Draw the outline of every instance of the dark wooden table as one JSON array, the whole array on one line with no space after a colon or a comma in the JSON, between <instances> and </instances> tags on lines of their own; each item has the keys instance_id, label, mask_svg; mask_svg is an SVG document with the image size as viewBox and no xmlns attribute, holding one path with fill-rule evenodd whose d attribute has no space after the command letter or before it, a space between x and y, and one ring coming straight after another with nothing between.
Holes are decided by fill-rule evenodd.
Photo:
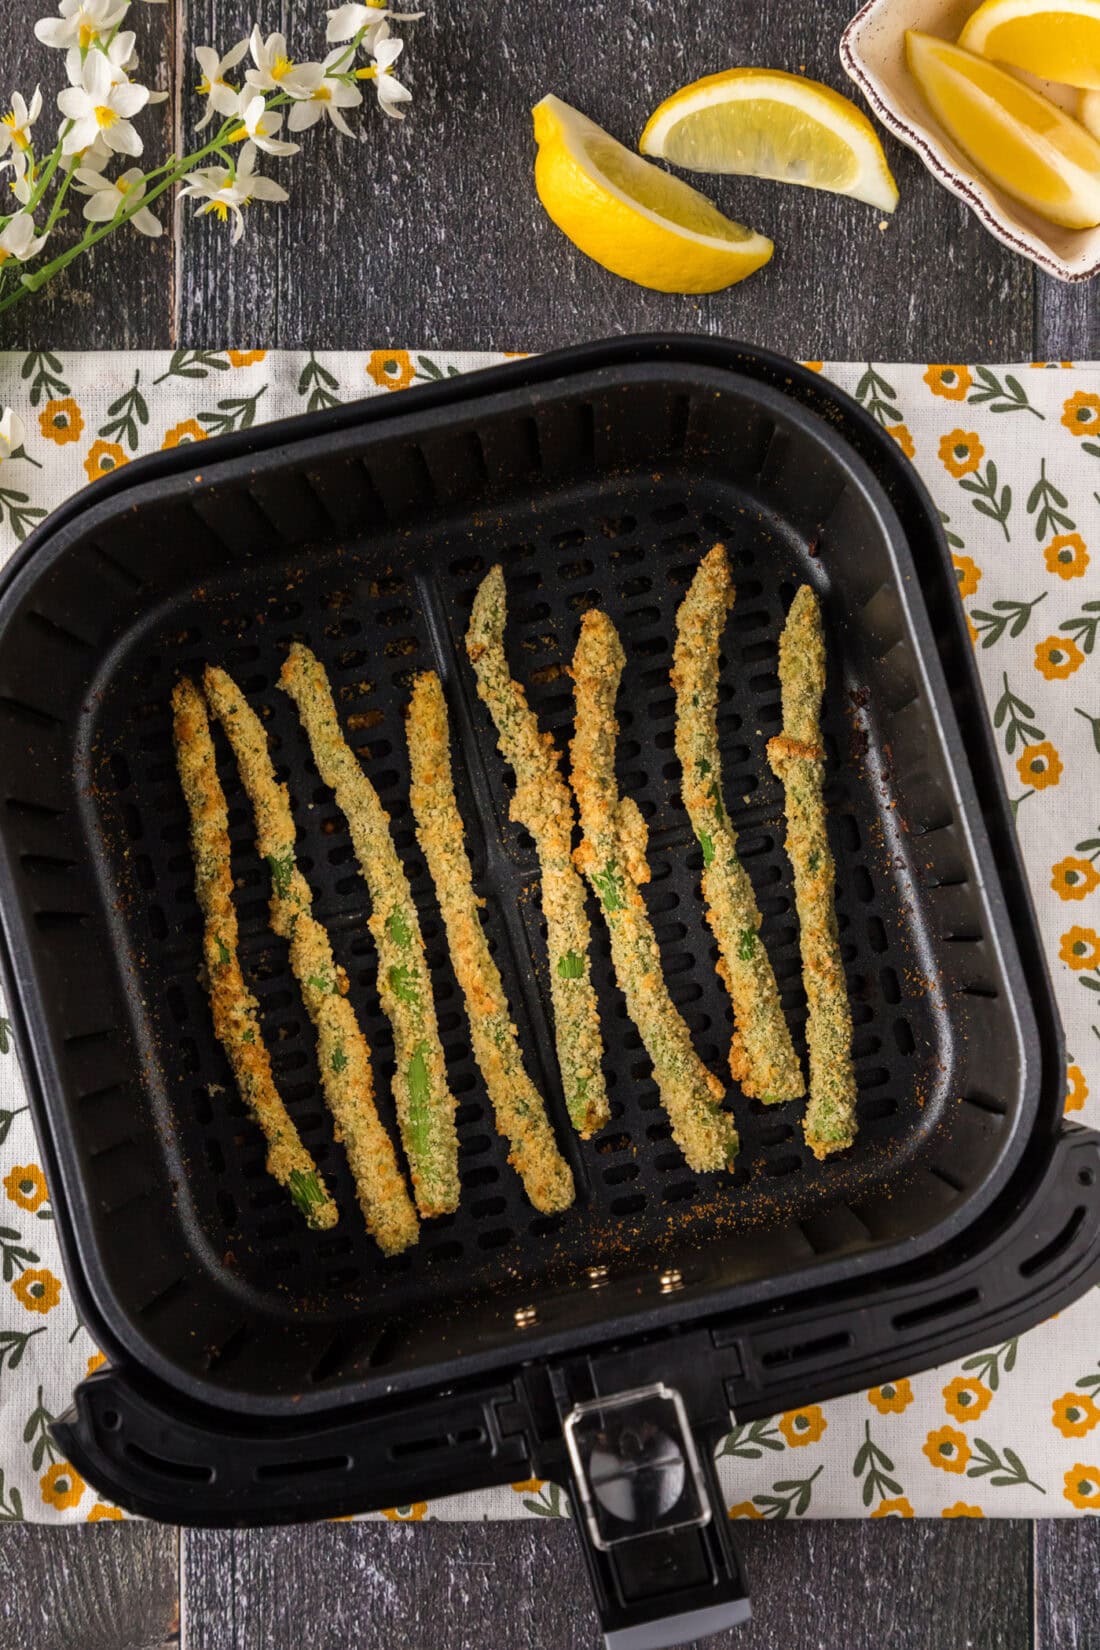
<instances>
[{"instance_id":1,"label":"dark wooden table","mask_svg":"<svg viewBox=\"0 0 1100 1650\"><path fill-rule=\"evenodd\" d=\"M841 85L836 40L857 0L721 0L673 7L664 0L466 0L459 6L424 0L430 14L409 33L407 77L417 98L405 127L372 118L364 147L315 131L294 160L266 163L292 190L288 207L250 211L247 238L234 252L214 223L185 216L159 244L121 234L60 285L0 322L0 347L431 345L535 350L611 333L668 328L744 337L803 357L941 360L1091 359L1100 354L1100 286L1059 286L999 248L905 151L889 144L903 203L886 232L871 209L805 192L719 179L712 193L733 214L773 235L778 249L771 266L744 286L711 298L665 297L618 282L573 252L540 213L532 188L528 106L553 90L629 141L660 98L688 79L742 61L802 70ZM271 1532L191 1533L152 1527L8 1528L0 1539L0 1650L147 1650L183 1640L189 1650L387 1650L396 1643L422 1650L571 1650L596 1644L595 1624L571 1531L559 1525L328 1526ZM742 1530L758 1619L728 1642L732 1650L1093 1650L1100 1646L1100 1520L1030 1525L1021 1522L746 1526ZM174 95L143 124L150 148L180 148L194 80L192 45L238 39L254 18L245 0L171 0L133 9L147 75ZM42 0L8 0L3 9L7 81L29 92L40 77L52 89L61 66L29 37ZM283 0L262 18L315 54L322 10L313 0Z\"/></svg>"}]
</instances>

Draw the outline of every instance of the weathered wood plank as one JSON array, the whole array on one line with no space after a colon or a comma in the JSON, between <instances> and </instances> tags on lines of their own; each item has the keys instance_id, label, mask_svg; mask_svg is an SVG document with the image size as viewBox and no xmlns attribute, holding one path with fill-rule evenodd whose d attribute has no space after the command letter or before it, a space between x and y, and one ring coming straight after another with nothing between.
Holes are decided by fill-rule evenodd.
<instances>
[{"instance_id":1,"label":"weathered wood plank","mask_svg":"<svg viewBox=\"0 0 1100 1650\"><path fill-rule=\"evenodd\" d=\"M161 1650L173 1643L177 1629L177 1531L152 1525L99 1525L78 1527L8 1526L0 1537L0 1650Z\"/></svg>"},{"instance_id":2,"label":"weathered wood plank","mask_svg":"<svg viewBox=\"0 0 1100 1650\"><path fill-rule=\"evenodd\" d=\"M173 337L173 242L170 210L164 218L168 232L155 242L128 229L113 235L41 291L0 317L0 349L37 348L134 348L169 344ZM40 82L45 105L37 130L49 141L57 127L56 95L66 83L63 53L47 49L33 37L33 22L52 8L38 0L8 0L3 7L4 99L14 87L29 97ZM134 5L130 25L136 31L142 81L154 88L169 88L176 75L177 18L185 0L170 0L164 5ZM152 164L159 164L171 152L174 139L172 98L167 103L142 113L138 122ZM51 238L50 252L61 252L84 232L81 198L71 191L72 209Z\"/></svg>"},{"instance_id":3,"label":"weathered wood plank","mask_svg":"<svg viewBox=\"0 0 1100 1650\"><path fill-rule=\"evenodd\" d=\"M441 1525L413 1527L323 1526L264 1532L189 1532L184 1539L185 1650L346 1650L390 1650L394 1644L464 1650L594 1650L599 1636L573 1532L558 1525ZM716 1650L815 1650L842 1643L849 1650L954 1650L1031 1650L1029 1597L1030 1539L1026 1523L759 1525L741 1529L756 1611L753 1626L707 1642Z\"/></svg>"},{"instance_id":4,"label":"weathered wood plank","mask_svg":"<svg viewBox=\"0 0 1100 1650\"><path fill-rule=\"evenodd\" d=\"M1034 1527L1034 1552L1035 1650L1093 1650L1100 1642L1100 1521L1093 1518L1039 1522Z\"/></svg>"},{"instance_id":5,"label":"weathered wood plank","mask_svg":"<svg viewBox=\"0 0 1100 1650\"><path fill-rule=\"evenodd\" d=\"M1035 294L1035 359L1086 361L1096 359L1100 354L1100 292L1097 281L1086 283L1062 283L1037 272Z\"/></svg>"},{"instance_id":6,"label":"weathered wood plank","mask_svg":"<svg viewBox=\"0 0 1100 1650\"><path fill-rule=\"evenodd\" d=\"M307 135L302 155L263 163L292 190L287 207L251 209L247 239L233 252L218 225L184 220L180 336L188 343L359 346L411 340L445 346L540 348L620 331L668 328L742 336L798 355L883 358L1031 358L1033 270L995 244L908 152L890 145L904 201L885 232L874 209L825 195L729 179L704 180L722 207L773 234L778 250L770 267L742 286L714 297L690 298L646 292L605 273L570 247L542 214L533 190L529 105L549 89L576 103L623 140L633 141L654 104L685 79L740 60L801 68L843 86L836 45L852 0L822 0L790 7L729 7L717 28L713 7L671 8L657 0L595 0L568 13L519 0L471 0L456 14L432 4L423 22L409 26L402 69L415 93L413 112L403 125L364 110L367 142L356 146L319 127ZM247 0L197 0L189 9L189 44L214 39L224 46L246 29ZM320 50L318 12L307 0L285 0L287 34L305 50ZM943 302L948 280L961 299Z\"/></svg>"}]
</instances>

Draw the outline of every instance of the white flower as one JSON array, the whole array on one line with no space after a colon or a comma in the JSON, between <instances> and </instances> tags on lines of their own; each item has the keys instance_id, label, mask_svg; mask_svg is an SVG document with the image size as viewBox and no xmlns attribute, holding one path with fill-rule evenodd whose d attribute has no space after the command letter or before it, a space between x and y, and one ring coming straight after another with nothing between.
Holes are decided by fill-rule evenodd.
<instances>
[{"instance_id":1,"label":"white flower","mask_svg":"<svg viewBox=\"0 0 1100 1650\"><path fill-rule=\"evenodd\" d=\"M325 76L307 99L295 101L288 114L288 130L298 132L311 128L318 120L326 116L339 131L350 138L355 135L342 114L342 109L361 106L362 94L358 87L353 86L338 78L330 78L327 70L346 55L344 49L339 47L324 62Z\"/></svg>"},{"instance_id":2,"label":"white flower","mask_svg":"<svg viewBox=\"0 0 1100 1650\"><path fill-rule=\"evenodd\" d=\"M298 153L300 146L275 137L283 122L282 114L267 111L263 93L256 92L252 94L242 93L240 100L240 118L243 124L228 132L228 141L236 141L246 136L262 151L276 155L288 155Z\"/></svg>"},{"instance_id":3,"label":"white flower","mask_svg":"<svg viewBox=\"0 0 1100 1650\"><path fill-rule=\"evenodd\" d=\"M13 174L9 186L17 201L22 205L26 205L31 196L35 177L30 168L27 151L14 150L9 158L0 165L0 172L10 168Z\"/></svg>"},{"instance_id":4,"label":"white flower","mask_svg":"<svg viewBox=\"0 0 1100 1650\"><path fill-rule=\"evenodd\" d=\"M138 65L137 53L134 49L135 35L133 31L121 31L107 44L100 44L97 48L107 59L114 71L114 80L121 81L128 78ZM79 46L72 46L67 50L65 63L67 77L71 86L81 85L83 64L87 55Z\"/></svg>"},{"instance_id":5,"label":"white flower","mask_svg":"<svg viewBox=\"0 0 1100 1650\"><path fill-rule=\"evenodd\" d=\"M96 137L88 147L71 155L62 155L61 166L67 171L74 171L78 166L90 171L101 172L106 165L114 159L113 153L103 140L102 133L97 133Z\"/></svg>"},{"instance_id":6,"label":"white flower","mask_svg":"<svg viewBox=\"0 0 1100 1650\"><path fill-rule=\"evenodd\" d=\"M0 462L9 458L23 446L25 441L25 429L22 419L10 408L4 408L0 417Z\"/></svg>"},{"instance_id":7,"label":"white flower","mask_svg":"<svg viewBox=\"0 0 1100 1650\"><path fill-rule=\"evenodd\" d=\"M383 23L379 36L371 50L374 61L370 67L355 71L359 78L373 80L381 109L387 115L397 119L404 119L404 115L397 105L411 100L412 93L388 71L403 51L403 41L389 34L388 25Z\"/></svg>"},{"instance_id":8,"label":"white flower","mask_svg":"<svg viewBox=\"0 0 1100 1650\"><path fill-rule=\"evenodd\" d=\"M288 200L287 191L272 180L255 173L256 148L252 142L245 142L235 171L225 167L209 167L186 174L187 182L180 195L200 198L207 203L197 209L196 215L216 214L223 222L232 214L234 223L231 240L234 244L240 239L244 228L242 208L254 200L281 202Z\"/></svg>"},{"instance_id":9,"label":"white flower","mask_svg":"<svg viewBox=\"0 0 1100 1650\"><path fill-rule=\"evenodd\" d=\"M397 21L412 21L423 17L423 12L402 13L389 10L382 0L366 0L366 3L348 3L327 12L328 22L326 36L328 43L348 41L361 31L375 29L389 17Z\"/></svg>"},{"instance_id":10,"label":"white flower","mask_svg":"<svg viewBox=\"0 0 1100 1650\"><path fill-rule=\"evenodd\" d=\"M12 218L0 234L0 265L11 258L19 262L25 262L36 256L46 243L47 235L36 236L34 220L30 213L22 210Z\"/></svg>"},{"instance_id":11,"label":"white flower","mask_svg":"<svg viewBox=\"0 0 1100 1650\"><path fill-rule=\"evenodd\" d=\"M93 168L79 166L75 172L77 185L81 192L89 197L83 211L84 220L95 223L109 223L123 210L129 211L145 197L144 175L139 167L130 168L114 180L107 179ZM148 208L141 206L128 220L136 231L151 238L159 237L163 231L161 223Z\"/></svg>"},{"instance_id":12,"label":"white flower","mask_svg":"<svg viewBox=\"0 0 1100 1650\"><path fill-rule=\"evenodd\" d=\"M103 53L96 51L89 53L83 65L80 84L65 88L58 96L58 106L65 117L73 123L63 137L63 154L73 154L87 147L100 135L111 151L137 156L143 152L142 140L129 120L149 102L149 90L139 84L115 78L117 70Z\"/></svg>"},{"instance_id":13,"label":"white flower","mask_svg":"<svg viewBox=\"0 0 1100 1650\"><path fill-rule=\"evenodd\" d=\"M253 29L249 44L255 67L246 72L246 82L260 90L282 91L292 97L308 97L321 78L322 70L320 63L296 64L288 57L285 36L278 33L271 34L265 40L258 25Z\"/></svg>"},{"instance_id":14,"label":"white flower","mask_svg":"<svg viewBox=\"0 0 1100 1650\"><path fill-rule=\"evenodd\" d=\"M239 41L220 59L215 47L196 47L195 55L202 71L202 78L195 90L207 99L206 113L196 128L199 132L209 124L216 112L226 118L238 111L238 90L227 82L225 75L242 60L249 48L249 40Z\"/></svg>"},{"instance_id":15,"label":"white flower","mask_svg":"<svg viewBox=\"0 0 1100 1650\"><path fill-rule=\"evenodd\" d=\"M111 31L124 16L127 9L127 0L60 0L59 17L41 19L35 24L34 33L38 40L47 46L63 49L76 46L85 51Z\"/></svg>"},{"instance_id":16,"label":"white flower","mask_svg":"<svg viewBox=\"0 0 1100 1650\"><path fill-rule=\"evenodd\" d=\"M19 92L13 92L9 112L0 117L0 157L10 150L16 153L26 152L31 142L31 129L41 113L42 99L40 88L36 87L29 106Z\"/></svg>"}]
</instances>

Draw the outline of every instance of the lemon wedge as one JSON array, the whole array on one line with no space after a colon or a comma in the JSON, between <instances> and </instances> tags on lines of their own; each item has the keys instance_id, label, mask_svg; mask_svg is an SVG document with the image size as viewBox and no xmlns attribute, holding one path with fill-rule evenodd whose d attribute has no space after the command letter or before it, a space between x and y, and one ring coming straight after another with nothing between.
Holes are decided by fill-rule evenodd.
<instances>
[{"instance_id":1,"label":"lemon wedge","mask_svg":"<svg viewBox=\"0 0 1100 1650\"><path fill-rule=\"evenodd\" d=\"M940 123L962 151L997 186L1047 220L1071 229L1100 225L1100 143L1069 114L1007 72L955 44L912 29L905 34L909 68Z\"/></svg>"},{"instance_id":2,"label":"lemon wedge","mask_svg":"<svg viewBox=\"0 0 1100 1650\"><path fill-rule=\"evenodd\" d=\"M1077 108L1077 118L1086 129L1095 137L1100 139L1100 91L1084 90L1080 92Z\"/></svg>"},{"instance_id":3,"label":"lemon wedge","mask_svg":"<svg viewBox=\"0 0 1100 1650\"><path fill-rule=\"evenodd\" d=\"M965 24L957 43L978 54L1030 72L1039 77L1078 87L1100 89L1100 0L986 0Z\"/></svg>"},{"instance_id":4,"label":"lemon wedge","mask_svg":"<svg viewBox=\"0 0 1100 1650\"><path fill-rule=\"evenodd\" d=\"M538 152L534 169L537 193L549 217L582 252L612 272L645 287L667 292L700 293L717 291L746 278L771 258L772 241L725 217L698 191L634 154L574 108L553 96L546 96L532 109Z\"/></svg>"},{"instance_id":5,"label":"lemon wedge","mask_svg":"<svg viewBox=\"0 0 1100 1650\"><path fill-rule=\"evenodd\" d=\"M857 198L888 212L895 208L899 194L881 145L869 120L851 101L824 84L783 71L737 67L693 82L664 101L649 119L638 144L641 151L690 170L747 175L817 188Z\"/></svg>"}]
</instances>

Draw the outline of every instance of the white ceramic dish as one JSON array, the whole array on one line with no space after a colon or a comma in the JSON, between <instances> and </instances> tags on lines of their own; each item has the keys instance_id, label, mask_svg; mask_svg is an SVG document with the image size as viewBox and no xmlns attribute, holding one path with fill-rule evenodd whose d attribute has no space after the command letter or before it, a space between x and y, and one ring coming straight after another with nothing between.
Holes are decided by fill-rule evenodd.
<instances>
[{"instance_id":1,"label":"white ceramic dish","mask_svg":"<svg viewBox=\"0 0 1100 1650\"><path fill-rule=\"evenodd\" d=\"M1036 262L1049 273L1064 281L1083 281L1100 273L1100 229L1070 230L1047 223L982 178L937 123L908 70L905 57L905 31L911 27L954 40L978 0L869 0L847 26L840 43L842 65L864 94L878 118L900 140L915 150L938 181L970 206L992 234L1005 245ZM1031 79L1031 83L1072 111L1077 94Z\"/></svg>"}]
</instances>

